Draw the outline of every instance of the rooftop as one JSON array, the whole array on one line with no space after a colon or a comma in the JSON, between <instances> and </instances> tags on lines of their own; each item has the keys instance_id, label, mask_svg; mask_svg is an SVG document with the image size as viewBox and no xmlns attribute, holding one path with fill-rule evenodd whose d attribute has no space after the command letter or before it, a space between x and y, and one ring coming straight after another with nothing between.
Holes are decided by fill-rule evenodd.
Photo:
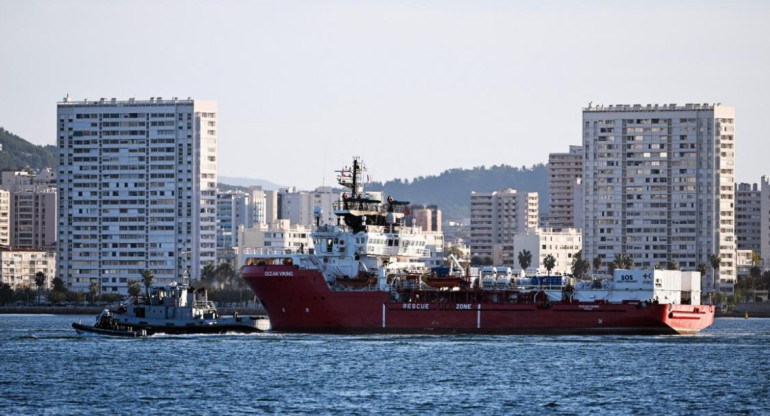
<instances>
[{"instance_id":1,"label":"rooftop","mask_svg":"<svg viewBox=\"0 0 770 416\"><path fill-rule=\"evenodd\" d=\"M194 100L190 97L183 99L176 97L164 100L163 97L150 97L149 99L139 100L130 97L128 100L118 100L114 98L107 99L102 97L97 100L84 99L79 101L77 100L72 100L68 94L63 99L63 100L57 103L60 106L71 106L94 105L121 106L137 106L158 105L181 104L193 104Z\"/></svg>"},{"instance_id":2,"label":"rooftop","mask_svg":"<svg viewBox=\"0 0 770 416\"><path fill-rule=\"evenodd\" d=\"M721 106L721 103L710 104L708 103L688 103L683 105L679 105L675 103L667 104L648 104L644 105L638 104L617 104L605 106L606 105L600 104L596 105L589 101L588 107L583 108L583 112L629 112L652 111L682 111L705 110L712 110L716 107Z\"/></svg>"}]
</instances>

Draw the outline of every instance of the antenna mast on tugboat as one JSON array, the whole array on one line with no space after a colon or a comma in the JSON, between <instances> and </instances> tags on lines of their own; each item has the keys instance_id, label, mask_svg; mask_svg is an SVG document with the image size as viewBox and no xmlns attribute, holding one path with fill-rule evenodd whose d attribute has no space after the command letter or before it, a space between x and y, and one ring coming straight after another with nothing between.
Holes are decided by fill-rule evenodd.
<instances>
[{"instance_id":1,"label":"antenna mast on tugboat","mask_svg":"<svg viewBox=\"0 0 770 416\"><path fill-rule=\"evenodd\" d=\"M187 255L191 253L191 250L186 248L186 243L182 243L182 249L179 253L181 268L180 276L181 280L179 283L181 287L185 287L189 286L189 275L188 271L186 267L186 259Z\"/></svg>"}]
</instances>

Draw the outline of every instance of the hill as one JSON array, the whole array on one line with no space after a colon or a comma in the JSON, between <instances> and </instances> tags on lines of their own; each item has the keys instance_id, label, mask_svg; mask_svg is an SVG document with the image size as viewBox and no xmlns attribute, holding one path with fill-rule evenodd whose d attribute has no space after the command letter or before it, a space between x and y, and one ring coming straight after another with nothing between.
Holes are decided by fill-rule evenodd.
<instances>
[{"instance_id":1,"label":"hill","mask_svg":"<svg viewBox=\"0 0 770 416\"><path fill-rule=\"evenodd\" d=\"M221 183L245 189L251 186L261 186L265 190L277 190L285 186L277 184L266 180L238 177L219 176L217 180Z\"/></svg>"},{"instance_id":2,"label":"hill","mask_svg":"<svg viewBox=\"0 0 770 416\"><path fill-rule=\"evenodd\" d=\"M547 213L548 189L548 175L547 164L537 164L530 167L514 167L506 165L493 166L488 168L483 166L470 169L450 169L437 176L418 177L412 181L397 179L383 183L375 182L368 185L366 189L374 191L383 191L385 195L392 195L399 200L407 200L414 204L437 204L442 211L444 219L457 218L468 218L470 214L470 191L483 192L489 192L507 188L512 188L524 192L539 192L539 208L541 215Z\"/></svg>"},{"instance_id":3,"label":"hill","mask_svg":"<svg viewBox=\"0 0 770 416\"><path fill-rule=\"evenodd\" d=\"M25 168L42 169L48 167L55 169L57 166L56 153L57 149L54 145L41 146L35 145L12 133L0 127L0 145L2 145L2 150L0 150L0 171L15 170L21 170Z\"/></svg>"}]
</instances>

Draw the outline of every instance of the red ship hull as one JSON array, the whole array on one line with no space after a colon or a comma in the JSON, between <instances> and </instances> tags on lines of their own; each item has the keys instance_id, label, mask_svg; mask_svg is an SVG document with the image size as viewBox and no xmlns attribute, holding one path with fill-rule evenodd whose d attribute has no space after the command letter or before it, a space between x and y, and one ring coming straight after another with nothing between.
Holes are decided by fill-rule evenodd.
<instances>
[{"instance_id":1,"label":"red ship hull","mask_svg":"<svg viewBox=\"0 0 770 416\"><path fill-rule=\"evenodd\" d=\"M489 301L494 292L470 291L451 295L451 300L436 298L422 302L415 298L394 299L389 292L361 290L331 291L318 270L303 270L290 265L244 266L241 274L262 302L268 313L272 330L286 332L341 333L464 333L511 334L693 334L713 324L715 308L711 305L679 305L657 304L642 305L637 302L612 303L592 302L511 302Z\"/></svg>"}]
</instances>

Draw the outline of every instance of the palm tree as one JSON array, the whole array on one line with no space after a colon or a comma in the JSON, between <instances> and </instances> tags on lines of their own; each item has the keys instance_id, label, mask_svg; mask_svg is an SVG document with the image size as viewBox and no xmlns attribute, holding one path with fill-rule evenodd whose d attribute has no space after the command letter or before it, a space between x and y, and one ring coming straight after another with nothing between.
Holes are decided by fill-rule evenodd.
<instances>
[{"instance_id":1,"label":"palm tree","mask_svg":"<svg viewBox=\"0 0 770 416\"><path fill-rule=\"evenodd\" d=\"M133 297L138 297L141 292L141 287L138 281L133 279L129 279L131 280L128 280L128 294Z\"/></svg>"},{"instance_id":2,"label":"palm tree","mask_svg":"<svg viewBox=\"0 0 770 416\"><path fill-rule=\"evenodd\" d=\"M216 276L216 267L211 263L207 263L203 268L201 272L201 280L205 283L211 283L215 280Z\"/></svg>"},{"instance_id":3,"label":"palm tree","mask_svg":"<svg viewBox=\"0 0 770 416\"><path fill-rule=\"evenodd\" d=\"M633 258L628 255L621 253L615 255L614 261L616 268L626 269L630 269L634 267L634 262Z\"/></svg>"},{"instance_id":4,"label":"palm tree","mask_svg":"<svg viewBox=\"0 0 770 416\"><path fill-rule=\"evenodd\" d=\"M548 275L549 277L551 273L551 270L555 267L556 263L556 259L550 254L549 254L543 259L543 264L547 271Z\"/></svg>"},{"instance_id":5,"label":"palm tree","mask_svg":"<svg viewBox=\"0 0 770 416\"><path fill-rule=\"evenodd\" d=\"M218 265L216 269L215 276L216 274L216 279L219 283L220 289L223 289L227 283L231 281L234 276L234 270L232 266L227 262L223 262Z\"/></svg>"},{"instance_id":6,"label":"palm tree","mask_svg":"<svg viewBox=\"0 0 770 416\"><path fill-rule=\"evenodd\" d=\"M697 269L700 273L702 278L704 277L707 271L707 265L704 263L699 263L697 267Z\"/></svg>"},{"instance_id":7,"label":"palm tree","mask_svg":"<svg viewBox=\"0 0 770 416\"><path fill-rule=\"evenodd\" d=\"M142 282L145 287L146 291L147 300L149 303L150 295L150 287L152 286L155 277L153 271L149 270L150 269L146 269L141 271Z\"/></svg>"},{"instance_id":8,"label":"palm tree","mask_svg":"<svg viewBox=\"0 0 770 416\"><path fill-rule=\"evenodd\" d=\"M531 264L532 259L532 255L530 251L528 250L523 250L518 253L518 260L520 265L522 269L522 271L525 271Z\"/></svg>"},{"instance_id":9,"label":"palm tree","mask_svg":"<svg viewBox=\"0 0 770 416\"><path fill-rule=\"evenodd\" d=\"M96 279L92 279L90 283L89 289L89 293L91 298L91 302L95 304L95 298L98 293L99 289Z\"/></svg>"},{"instance_id":10,"label":"palm tree","mask_svg":"<svg viewBox=\"0 0 770 416\"><path fill-rule=\"evenodd\" d=\"M592 263L593 269L595 275L597 273L602 264L602 259L598 256L597 256L593 258Z\"/></svg>"},{"instance_id":11,"label":"palm tree","mask_svg":"<svg viewBox=\"0 0 770 416\"><path fill-rule=\"evenodd\" d=\"M679 270L679 265L675 260L671 259L670 258L667 262L666 266L666 270Z\"/></svg>"},{"instance_id":12,"label":"palm tree","mask_svg":"<svg viewBox=\"0 0 770 416\"><path fill-rule=\"evenodd\" d=\"M40 271L35 274L35 283L37 287L38 295L38 305L40 302L41 292L46 283L46 278L45 274L41 271Z\"/></svg>"},{"instance_id":13,"label":"palm tree","mask_svg":"<svg viewBox=\"0 0 770 416\"><path fill-rule=\"evenodd\" d=\"M713 269L713 284L714 290L718 292L718 271L720 267L721 263L721 257L717 254L711 254L709 257L709 261Z\"/></svg>"}]
</instances>

